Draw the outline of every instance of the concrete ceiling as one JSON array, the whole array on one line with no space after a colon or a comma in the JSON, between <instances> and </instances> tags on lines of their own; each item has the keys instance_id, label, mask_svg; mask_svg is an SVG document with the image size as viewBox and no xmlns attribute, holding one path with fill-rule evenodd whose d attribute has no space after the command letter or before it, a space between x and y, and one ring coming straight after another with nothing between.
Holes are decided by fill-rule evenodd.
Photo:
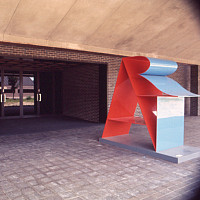
<instances>
[{"instance_id":1,"label":"concrete ceiling","mask_svg":"<svg viewBox=\"0 0 200 200\"><path fill-rule=\"evenodd\" d=\"M193 5L191 0L91 0L0 0L0 41L56 47L115 54L128 56L143 55L167 59L171 59L176 61L200 65L200 16L198 12L198 8Z\"/></svg>"}]
</instances>

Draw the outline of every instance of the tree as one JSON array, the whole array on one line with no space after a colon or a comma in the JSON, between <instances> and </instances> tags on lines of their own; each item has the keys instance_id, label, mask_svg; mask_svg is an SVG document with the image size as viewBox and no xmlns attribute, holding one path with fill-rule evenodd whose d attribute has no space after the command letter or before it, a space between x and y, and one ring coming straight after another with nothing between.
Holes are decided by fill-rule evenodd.
<instances>
[{"instance_id":1,"label":"tree","mask_svg":"<svg viewBox=\"0 0 200 200\"><path fill-rule=\"evenodd\" d=\"M13 76L8 76L8 83L11 87L11 90L13 94L13 100L14 98L15 90L18 86L17 83L19 79L17 78L19 77Z\"/></svg>"}]
</instances>

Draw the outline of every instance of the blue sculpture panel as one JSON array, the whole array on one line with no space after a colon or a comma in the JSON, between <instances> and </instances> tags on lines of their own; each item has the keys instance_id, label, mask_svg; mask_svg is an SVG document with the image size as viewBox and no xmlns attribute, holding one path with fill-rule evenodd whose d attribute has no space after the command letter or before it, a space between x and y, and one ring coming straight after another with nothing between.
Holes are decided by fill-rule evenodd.
<instances>
[{"instance_id":1,"label":"blue sculpture panel","mask_svg":"<svg viewBox=\"0 0 200 200\"><path fill-rule=\"evenodd\" d=\"M195 94L190 92L184 88L178 83L172 79L168 77L164 76L160 76L146 75L140 75L142 76L152 83L153 85L161 91L169 95L175 96L192 97L196 97L199 96Z\"/></svg>"},{"instance_id":2,"label":"blue sculpture panel","mask_svg":"<svg viewBox=\"0 0 200 200\"><path fill-rule=\"evenodd\" d=\"M157 97L157 132L156 145L157 143L156 150L157 152L176 147L180 146L184 144L184 98L182 97Z\"/></svg>"},{"instance_id":3,"label":"blue sculpture panel","mask_svg":"<svg viewBox=\"0 0 200 200\"><path fill-rule=\"evenodd\" d=\"M154 58L151 58L147 57L150 62L150 66L147 70L147 71L141 74L146 75L150 75L165 76L169 75L173 73L177 70L178 66L176 62L167 60L163 60Z\"/></svg>"}]
</instances>

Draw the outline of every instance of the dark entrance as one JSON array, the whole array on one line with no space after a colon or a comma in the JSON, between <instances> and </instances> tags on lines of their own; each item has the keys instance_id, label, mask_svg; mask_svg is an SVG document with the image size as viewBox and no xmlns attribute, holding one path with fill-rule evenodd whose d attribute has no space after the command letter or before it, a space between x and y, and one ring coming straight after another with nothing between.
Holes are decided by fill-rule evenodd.
<instances>
[{"instance_id":1,"label":"dark entrance","mask_svg":"<svg viewBox=\"0 0 200 200\"><path fill-rule=\"evenodd\" d=\"M98 122L105 122L107 114L107 66L100 64L67 62L63 61L47 60L1 57L0 60L0 82L1 86L0 91L0 118L13 117L22 117L48 115L62 115L89 121ZM5 79L17 79L14 89L8 83L6 86Z\"/></svg>"},{"instance_id":2,"label":"dark entrance","mask_svg":"<svg viewBox=\"0 0 200 200\"><path fill-rule=\"evenodd\" d=\"M42 100L40 106L40 114L46 115L53 114L62 114L62 71L54 71L52 72L40 72L39 79L40 77L40 90L42 98Z\"/></svg>"}]
</instances>

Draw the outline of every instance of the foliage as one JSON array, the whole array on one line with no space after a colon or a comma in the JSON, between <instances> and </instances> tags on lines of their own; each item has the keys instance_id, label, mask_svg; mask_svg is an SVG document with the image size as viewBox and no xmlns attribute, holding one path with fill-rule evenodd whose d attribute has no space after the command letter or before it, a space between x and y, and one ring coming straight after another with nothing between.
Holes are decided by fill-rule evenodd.
<instances>
[{"instance_id":1,"label":"foliage","mask_svg":"<svg viewBox=\"0 0 200 200\"><path fill-rule=\"evenodd\" d=\"M29 96L25 98L27 99L25 100L31 100L32 99L31 96Z\"/></svg>"}]
</instances>

